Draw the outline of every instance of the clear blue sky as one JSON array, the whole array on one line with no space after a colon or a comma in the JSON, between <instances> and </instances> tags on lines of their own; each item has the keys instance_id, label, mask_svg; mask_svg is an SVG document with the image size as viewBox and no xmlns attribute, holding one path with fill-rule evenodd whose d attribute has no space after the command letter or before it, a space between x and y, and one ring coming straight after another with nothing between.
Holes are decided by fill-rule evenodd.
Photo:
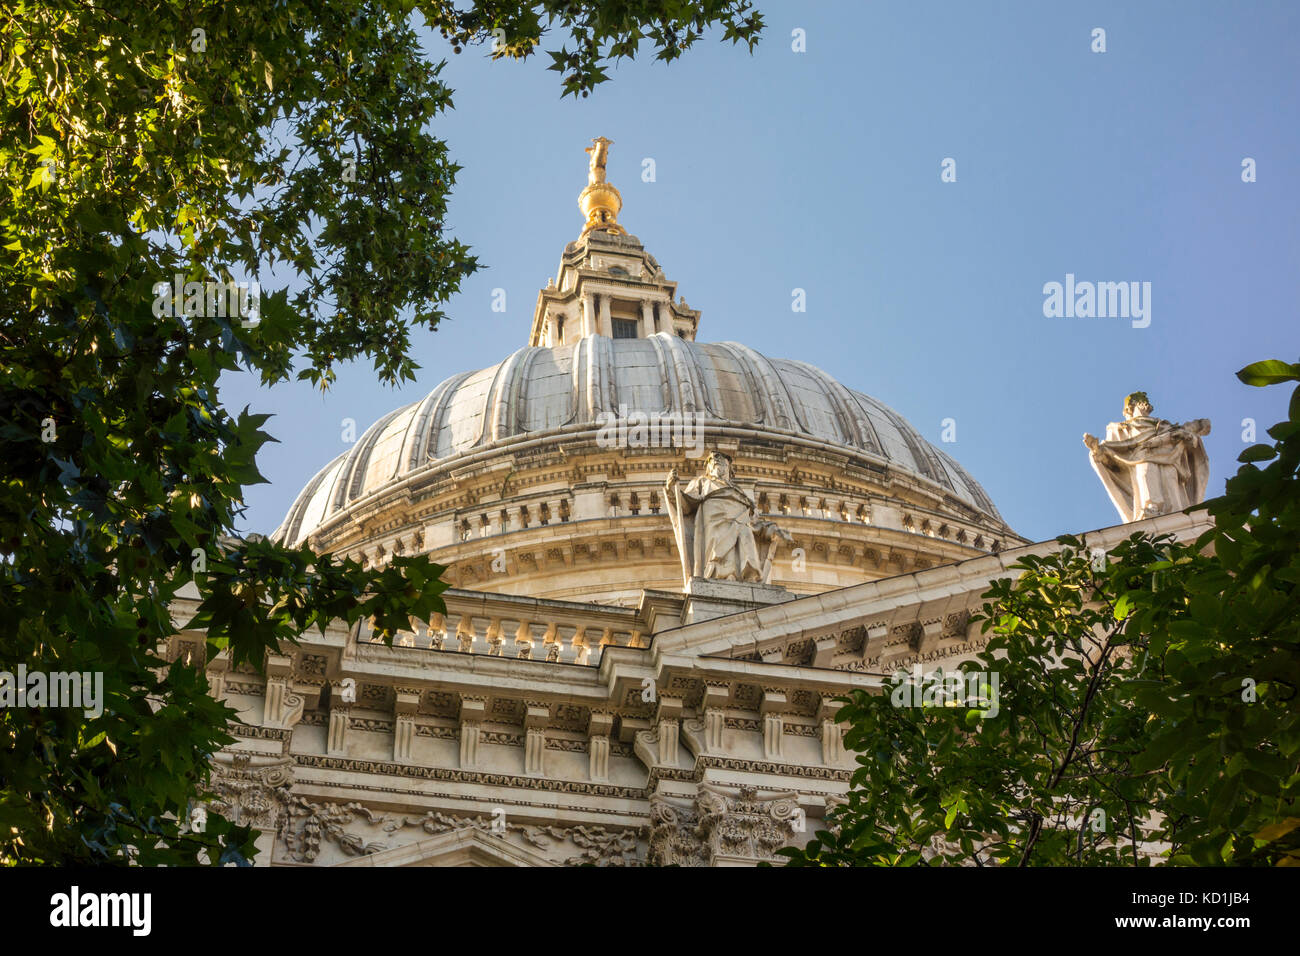
<instances>
[{"instance_id":1,"label":"clear blue sky","mask_svg":"<svg viewBox=\"0 0 1300 956\"><path fill-rule=\"evenodd\" d=\"M428 44L435 57L447 56L456 107L435 127L462 166L448 224L486 265L447 307L453 321L414 338L419 381L398 390L378 385L367 363L344 368L329 394L301 382L262 391L245 373L225 377L224 403L276 414L266 428L280 440L258 458L271 484L249 488L246 531L271 532L311 474L344 449L340 420L355 418L358 435L384 412L421 397L452 373L494 365L526 342L535 301L582 222L577 206L592 136L610 137L609 179L625 198L621 222L644 242L693 308L702 310L700 341L742 341L766 354L807 361L895 408L983 483L1013 528L1034 540L1116 524L1118 518L1089 464L1081 433L1102 434L1130 391L1146 389L1160 418L1210 418L1211 495L1236 468L1245 417L1264 429L1284 417L1289 390L1246 388L1232 374L1253 360L1300 358L1300 69L1300 2L1233 3L845 2L759 2L769 24L754 56L710 38L672 66L644 58L623 65L587 100L560 99L559 79L542 56L523 63L490 62L483 48L453 56L439 41ZM1137 330L1125 319L1044 318L1042 286L1068 273L1082 280L1151 282L1151 325ZM806 289L807 313L791 314L791 289ZM1242 183L1242 158L1256 159L1258 182ZM956 419L956 443L940 444L944 418ZM956 159L957 182L939 181L945 157ZM506 289L507 312L492 312L492 289ZM657 182L640 180L644 157L656 160ZM806 30L806 53L791 51L793 29ZM1090 50L1096 27L1106 29L1106 53Z\"/></svg>"}]
</instances>

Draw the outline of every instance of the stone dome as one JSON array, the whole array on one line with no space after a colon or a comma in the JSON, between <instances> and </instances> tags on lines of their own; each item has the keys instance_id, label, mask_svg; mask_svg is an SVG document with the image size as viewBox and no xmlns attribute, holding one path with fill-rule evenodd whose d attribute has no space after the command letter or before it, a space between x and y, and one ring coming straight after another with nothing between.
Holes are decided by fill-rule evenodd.
<instances>
[{"instance_id":1,"label":"stone dome","mask_svg":"<svg viewBox=\"0 0 1300 956\"><path fill-rule=\"evenodd\" d=\"M569 345L524 347L491 368L459 374L442 382L425 398L391 412L370 427L356 444L321 470L298 496L276 536L296 545L333 520L423 471L450 468L539 443L561 443L598 430L602 422L630 411L648 416L691 415L706 437L742 433L779 442L823 446L912 477L1001 525L1002 518L986 492L954 459L925 440L902 416L875 398L847 387L825 372L801 361L769 358L738 342L698 343L664 331L643 338L613 339L594 334Z\"/></svg>"},{"instance_id":2,"label":"stone dome","mask_svg":"<svg viewBox=\"0 0 1300 956\"><path fill-rule=\"evenodd\" d=\"M375 566L402 554L428 554L447 568L442 579L453 587L513 596L628 606L684 588L683 570L669 513L665 478L675 469L683 479L700 473L709 450L729 456L735 480L765 520L789 534L765 558L773 584L797 594L815 593L991 552L1018 541L980 485L952 458L926 441L894 410L804 362L767 357L740 343L697 343L700 312L689 307L653 256L617 222L622 200L595 165L581 207L587 222L579 238L565 246L557 275L539 293L527 344L495 366L447 378L427 396L382 418L306 485L274 535L287 542L350 555Z\"/></svg>"}]
</instances>

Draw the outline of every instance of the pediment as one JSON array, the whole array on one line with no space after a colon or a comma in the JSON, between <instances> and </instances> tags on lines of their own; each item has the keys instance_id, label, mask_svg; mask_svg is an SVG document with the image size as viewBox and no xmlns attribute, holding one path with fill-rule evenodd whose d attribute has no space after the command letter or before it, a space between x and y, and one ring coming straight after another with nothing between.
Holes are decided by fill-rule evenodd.
<instances>
[{"instance_id":1,"label":"pediment","mask_svg":"<svg viewBox=\"0 0 1300 956\"><path fill-rule=\"evenodd\" d=\"M467 829L443 833L406 845L351 859L335 865L341 866L408 867L513 867L556 866L554 862L542 855L530 850L515 846L499 836L478 829Z\"/></svg>"}]
</instances>

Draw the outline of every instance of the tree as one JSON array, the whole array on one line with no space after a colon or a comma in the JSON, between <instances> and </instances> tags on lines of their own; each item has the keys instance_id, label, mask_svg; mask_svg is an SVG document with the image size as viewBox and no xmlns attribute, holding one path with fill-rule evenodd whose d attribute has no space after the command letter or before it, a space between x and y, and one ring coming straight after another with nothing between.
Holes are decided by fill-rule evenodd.
<instances>
[{"instance_id":1,"label":"tree","mask_svg":"<svg viewBox=\"0 0 1300 956\"><path fill-rule=\"evenodd\" d=\"M1224 495L1206 503L1215 525L1170 568L1159 567L1175 586L1131 595L1131 625L1151 634L1152 673L1134 689L1134 703L1152 713L1143 736L1143 766L1163 769L1171 792L1163 831L1173 844L1172 862L1188 864L1253 864L1300 865L1300 608L1300 386L1292 390L1287 419L1267 430L1275 444L1256 444L1238 456L1243 465L1226 484ZM1300 365L1271 360L1252 364L1236 374L1241 381L1255 387L1300 381Z\"/></svg>"},{"instance_id":2,"label":"tree","mask_svg":"<svg viewBox=\"0 0 1300 956\"><path fill-rule=\"evenodd\" d=\"M247 861L253 834L212 815L204 834L183 832L187 807L203 798L210 754L233 739L224 730L234 712L210 698L202 671L159 655L173 628L168 606L181 587L194 583L203 598L193 627L207 629L208 649L260 667L266 652L334 619L373 618L384 633L441 609L441 568L424 558L398 558L382 569L265 540L231 541L244 486L262 481L255 462L267 417L224 409L216 385L222 371L245 368L270 385L296 375L328 387L338 363L368 357L387 384L414 378L408 332L439 325L441 307L478 263L443 227L457 166L429 126L451 103L451 92L419 48L419 19L456 45L493 43L493 56L528 57L553 33L563 41L551 55L565 94L584 95L606 78L605 64L635 55L645 41L671 61L711 27L752 48L763 23L747 0L685 3L535 0L458 5L448 0L294 0L281 3L79 0L17 0L0 13L0 186L8 199L0 213L0 456L6 468L0 494L0 669L104 674L102 713L34 706L0 710L0 861L30 863L169 863Z\"/></svg>"},{"instance_id":3,"label":"tree","mask_svg":"<svg viewBox=\"0 0 1300 956\"><path fill-rule=\"evenodd\" d=\"M980 616L992 636L978 659L959 668L964 678L916 699L908 680L892 676L880 692L854 691L840 712L847 747L860 755L847 801L829 815L830 826L802 849L784 851L792 865L1148 865L1155 860L1194 865L1300 864L1300 547L1300 393L1294 390L1287 420L1268 430L1277 443L1248 448L1224 495L1205 504L1215 526L1194 542L1137 533L1100 557L1080 537L1060 537L1058 550L1018 561L1019 578L993 581ZM1237 374L1248 385L1300 381L1300 366L1273 360L1253 364Z\"/></svg>"},{"instance_id":4,"label":"tree","mask_svg":"<svg viewBox=\"0 0 1300 956\"><path fill-rule=\"evenodd\" d=\"M819 834L795 860L807 863L909 865L930 862L968 862L978 865L1018 864L1117 863L1132 859L1133 833L1158 805L1153 779L1132 767L1142 726L1141 716L1123 704L1123 683L1139 673L1129 630L1104 595L1106 571L1099 571L1082 539L1064 537L1059 550L1019 561L1020 579L995 581L987 594L992 635L979 659L958 671L959 683L891 678L882 693L855 692L838 717L849 724L844 745L860 754L847 803L835 814L833 831ZM1161 560L1160 541L1124 541L1112 559L1140 566Z\"/></svg>"}]
</instances>

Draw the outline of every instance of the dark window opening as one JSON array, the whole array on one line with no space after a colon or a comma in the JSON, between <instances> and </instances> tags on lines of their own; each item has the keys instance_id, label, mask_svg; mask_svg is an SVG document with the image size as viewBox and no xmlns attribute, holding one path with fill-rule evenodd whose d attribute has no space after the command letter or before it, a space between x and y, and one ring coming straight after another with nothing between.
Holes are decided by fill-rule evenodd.
<instances>
[{"instance_id":1,"label":"dark window opening","mask_svg":"<svg viewBox=\"0 0 1300 956\"><path fill-rule=\"evenodd\" d=\"M636 320L616 319L612 319L613 331L613 338L618 339L633 339L638 337L637 332L637 324Z\"/></svg>"}]
</instances>

